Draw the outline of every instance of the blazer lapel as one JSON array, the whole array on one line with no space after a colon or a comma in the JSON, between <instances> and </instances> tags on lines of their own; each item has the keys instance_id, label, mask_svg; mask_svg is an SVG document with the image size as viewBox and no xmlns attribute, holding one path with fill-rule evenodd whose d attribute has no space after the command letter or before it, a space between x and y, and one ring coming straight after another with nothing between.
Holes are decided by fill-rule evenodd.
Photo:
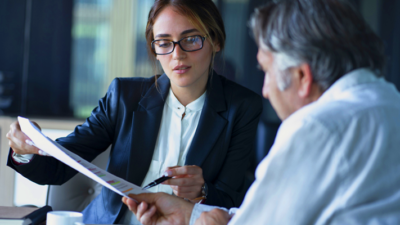
<instances>
[{"instance_id":1,"label":"blazer lapel","mask_svg":"<svg viewBox=\"0 0 400 225\"><path fill-rule=\"evenodd\" d=\"M170 87L170 82L167 76L164 74L157 79L157 87L153 84L144 95L139 103L139 107L134 113L132 124L132 128L131 149L133 149L130 154L128 176L127 180L137 185L140 185L145 177L150 166L159 130L161 122L164 104Z\"/></svg>"},{"instance_id":2,"label":"blazer lapel","mask_svg":"<svg viewBox=\"0 0 400 225\"><path fill-rule=\"evenodd\" d=\"M203 162L219 137L221 133L225 127L227 123L226 119L222 117L219 113L226 110L226 105L223 91L223 87L219 76L215 72L209 79L207 86L207 96L202 111L197 129L188 152L185 164L188 165L196 165L200 166Z\"/></svg>"}]
</instances>

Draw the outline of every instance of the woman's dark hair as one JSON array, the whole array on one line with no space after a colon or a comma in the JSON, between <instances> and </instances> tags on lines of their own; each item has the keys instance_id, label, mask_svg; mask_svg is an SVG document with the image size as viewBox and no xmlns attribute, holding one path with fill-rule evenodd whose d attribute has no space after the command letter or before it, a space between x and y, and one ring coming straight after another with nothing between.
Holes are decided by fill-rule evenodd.
<instances>
[{"instance_id":1,"label":"woman's dark hair","mask_svg":"<svg viewBox=\"0 0 400 225\"><path fill-rule=\"evenodd\" d=\"M333 83L345 74L359 68L369 68L376 72L377 76L382 76L386 60L385 59L383 43L379 37L373 32L361 15L348 1L338 0L282 0L269 3L269 4L257 9L252 18L251 24L256 42L268 47L269 51L283 53L298 61L304 62L310 65L315 83L318 83L323 91L330 87Z\"/></svg>"},{"instance_id":2,"label":"woman's dark hair","mask_svg":"<svg viewBox=\"0 0 400 225\"><path fill-rule=\"evenodd\" d=\"M151 42L154 40L153 27L157 17L164 8L168 6L172 6L176 11L182 15L187 17L192 24L202 33L210 38L213 51L212 61L210 67L210 71L213 66L213 63L216 51L215 50L215 43L218 44L221 50L224 48L226 35L224 26L222 18L217 8L214 3L210 0L155 0L155 1L149 13L148 18L145 35L146 35L147 47L151 59L154 63L156 54L155 54L151 46Z\"/></svg>"}]
</instances>

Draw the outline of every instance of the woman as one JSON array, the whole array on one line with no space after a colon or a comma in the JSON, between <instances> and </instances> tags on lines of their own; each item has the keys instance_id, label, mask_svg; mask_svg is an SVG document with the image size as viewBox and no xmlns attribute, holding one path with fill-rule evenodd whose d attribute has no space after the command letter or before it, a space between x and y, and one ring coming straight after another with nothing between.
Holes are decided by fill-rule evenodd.
<instances>
[{"instance_id":1,"label":"woman","mask_svg":"<svg viewBox=\"0 0 400 225\"><path fill-rule=\"evenodd\" d=\"M67 137L58 139L58 143L88 160L92 160L112 143L108 171L135 184L143 186L164 174L175 177L152 189L155 191L163 191L196 202L206 199L204 203L228 207L238 206L241 202L245 191L244 181L250 153L261 111L261 98L254 93L218 75L211 70L214 54L224 48L225 34L222 19L212 0L193 1L181 0L156 0L150 12L146 32L147 44L152 56L160 62L165 74L149 78L116 78L111 84L105 97L99 101L99 105L83 125L76 127L75 131ZM17 143L23 143L26 138L18 129L18 124L14 123L8 135L14 154L8 165L33 181L43 184L62 184L75 174L74 170L52 158L36 156L27 164L18 165L14 162L19 154L38 153L38 149ZM104 188L101 193L83 212L85 223L136 223L135 218L123 204L119 195Z\"/></svg>"}]
</instances>

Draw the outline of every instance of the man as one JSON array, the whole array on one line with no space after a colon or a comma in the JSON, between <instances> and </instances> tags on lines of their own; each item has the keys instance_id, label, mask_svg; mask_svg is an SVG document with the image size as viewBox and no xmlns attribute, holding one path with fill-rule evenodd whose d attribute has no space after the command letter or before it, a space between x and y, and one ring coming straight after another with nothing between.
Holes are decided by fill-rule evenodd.
<instances>
[{"instance_id":1,"label":"man","mask_svg":"<svg viewBox=\"0 0 400 225\"><path fill-rule=\"evenodd\" d=\"M394 86L383 79L381 75L385 63L382 42L366 24L358 12L346 1L334 0L286 0L276 3L271 3L256 11L252 21L252 28L259 47L257 58L265 76L263 95L268 98L280 117L283 121L269 155L261 162L256 171L256 179L247 193L240 209L222 210L199 204L194 205L175 197L159 193L131 196L141 204L126 198L122 199L144 224L241 224L400 224L400 124L400 95Z\"/></svg>"}]
</instances>

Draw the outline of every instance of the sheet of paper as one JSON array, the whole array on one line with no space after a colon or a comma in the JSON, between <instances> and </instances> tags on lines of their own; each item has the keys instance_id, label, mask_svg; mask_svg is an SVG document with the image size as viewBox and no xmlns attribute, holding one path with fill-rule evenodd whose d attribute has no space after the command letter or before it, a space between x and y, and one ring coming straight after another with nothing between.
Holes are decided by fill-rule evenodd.
<instances>
[{"instance_id":1,"label":"sheet of paper","mask_svg":"<svg viewBox=\"0 0 400 225\"><path fill-rule=\"evenodd\" d=\"M71 152L56 142L47 137L34 125L29 121L31 120L21 117L17 117L22 131L32 140L36 147L44 151L48 154L69 166L90 178L106 187L123 196L128 197L129 194L147 193L149 191L143 190L138 186L128 182L123 179L116 176L100 168L85 160L79 156Z\"/></svg>"}]
</instances>

